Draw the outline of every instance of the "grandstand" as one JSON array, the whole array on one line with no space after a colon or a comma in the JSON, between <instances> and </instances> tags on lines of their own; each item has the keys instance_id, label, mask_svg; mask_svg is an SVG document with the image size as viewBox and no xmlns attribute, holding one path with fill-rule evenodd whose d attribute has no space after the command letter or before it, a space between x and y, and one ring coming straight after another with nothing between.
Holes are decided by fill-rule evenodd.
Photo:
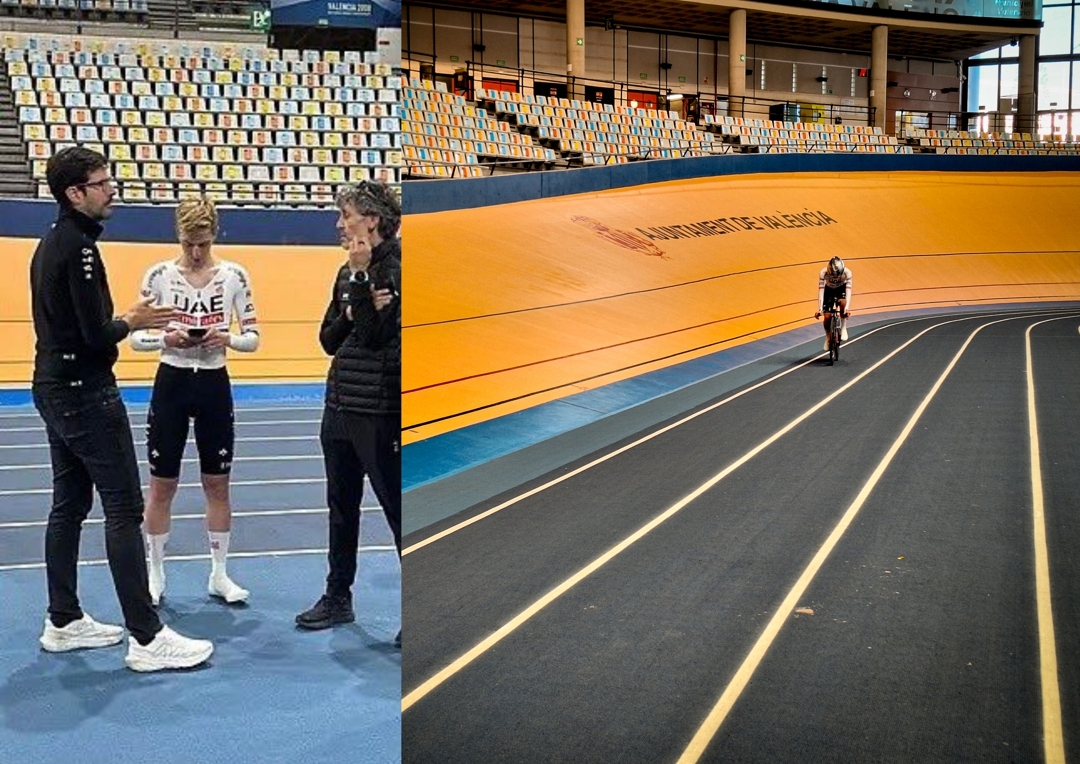
<instances>
[{"instance_id":1,"label":"grandstand","mask_svg":"<svg viewBox=\"0 0 1080 764\"><path fill-rule=\"evenodd\" d=\"M169 202L201 192L235 203L330 203L334 185L374 178L396 183L399 154L397 143L400 80L387 65L367 63L360 52L276 51L263 46L162 41L137 41L111 38L41 37L10 34L4 37L4 65L37 197L49 197L43 171L48 157L62 146L78 144L93 147L110 157L124 202Z\"/></svg>"},{"instance_id":2,"label":"grandstand","mask_svg":"<svg viewBox=\"0 0 1080 764\"><path fill-rule=\"evenodd\" d=\"M675 0L624 9L610 2L573 3L545 0L518 9L516 3L467 0L448 4L406 3L403 13L404 66L407 76L403 146L406 178L471 177L486 173L573 167L681 157L751 153L898 153L1052 155L1075 154L1080 111L1070 114L1070 66L1037 57L1038 49L1061 54L1057 29L1040 44L1041 23L1030 8L969 3L942 10L931 3L893 3L862 9L812 2L703 8Z\"/></svg>"}]
</instances>

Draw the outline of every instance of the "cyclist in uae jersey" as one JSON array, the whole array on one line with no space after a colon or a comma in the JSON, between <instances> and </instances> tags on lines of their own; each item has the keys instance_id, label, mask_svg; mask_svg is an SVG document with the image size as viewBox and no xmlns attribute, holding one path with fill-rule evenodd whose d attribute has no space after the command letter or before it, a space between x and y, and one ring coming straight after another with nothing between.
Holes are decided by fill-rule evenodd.
<instances>
[{"instance_id":1,"label":"cyclist in uae jersey","mask_svg":"<svg viewBox=\"0 0 1080 764\"><path fill-rule=\"evenodd\" d=\"M239 264L215 259L211 251L218 228L218 215L212 199L200 198L183 200L177 208L176 221L181 251L180 258L154 264L145 275L141 295L156 297L156 303L175 306L181 315L162 332L136 331L131 340L135 351L161 351L148 414L147 447L151 475L144 520L149 556L149 586L153 602L157 606L165 589L164 550L169 537L172 501L175 495L190 421L194 420L195 435L207 508L207 526L212 560L208 593L231 603L246 601L250 593L229 579L226 566L231 528L229 481L234 445L234 419L232 389L226 366L226 349L242 352L256 351L260 339L249 276Z\"/></svg>"},{"instance_id":2,"label":"cyclist in uae jersey","mask_svg":"<svg viewBox=\"0 0 1080 764\"><path fill-rule=\"evenodd\" d=\"M843 260L839 257L834 256L820 272L818 286L818 307L815 317L820 319L824 313L824 320L823 324L826 334L824 350L828 350L828 339L829 323L831 314L824 311L826 306L831 305L833 300L838 300L841 313L841 341L848 341L847 322L850 309L852 289L852 272L845 265Z\"/></svg>"}]
</instances>

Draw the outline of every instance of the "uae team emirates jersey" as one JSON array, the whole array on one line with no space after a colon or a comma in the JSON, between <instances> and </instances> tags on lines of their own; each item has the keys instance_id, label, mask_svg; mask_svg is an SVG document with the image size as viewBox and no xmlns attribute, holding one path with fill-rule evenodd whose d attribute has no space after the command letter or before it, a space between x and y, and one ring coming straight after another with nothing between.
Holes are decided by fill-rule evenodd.
<instances>
[{"instance_id":1,"label":"uae team emirates jersey","mask_svg":"<svg viewBox=\"0 0 1080 764\"><path fill-rule=\"evenodd\" d=\"M254 350L258 342L258 326L249 277L244 267L228 261L218 261L212 277L204 287L196 288L183 275L175 262L170 260L155 264L146 272L141 289L142 297L155 296L155 304L175 306L180 312L180 318L170 324L170 328L218 330L229 332L234 323L239 329L232 334L231 343L236 350ZM225 348L204 348L197 346L186 348L165 347L162 333L140 330L132 334L132 345L139 351L161 350L161 362L180 368L219 368L225 365Z\"/></svg>"}]
</instances>

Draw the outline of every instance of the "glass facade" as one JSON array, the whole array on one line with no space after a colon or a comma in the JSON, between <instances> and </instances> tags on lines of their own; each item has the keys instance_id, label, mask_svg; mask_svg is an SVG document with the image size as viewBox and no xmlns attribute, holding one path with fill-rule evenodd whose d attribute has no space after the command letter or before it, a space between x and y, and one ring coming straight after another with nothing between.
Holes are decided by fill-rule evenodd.
<instances>
[{"instance_id":1,"label":"glass facade","mask_svg":"<svg viewBox=\"0 0 1080 764\"><path fill-rule=\"evenodd\" d=\"M989 18L1039 19L1043 0L818 0L829 4L861 8L877 8L909 12Z\"/></svg>"},{"instance_id":2,"label":"glass facade","mask_svg":"<svg viewBox=\"0 0 1080 764\"><path fill-rule=\"evenodd\" d=\"M1042 9L1044 25L1039 41L1036 86L1037 133L1044 136L1054 135L1058 140L1080 135L1080 0L1046 0ZM1018 87L1018 46L1010 45L975 56L968 61L968 71L966 107L968 111L989 113L1006 110L1002 99L1016 99ZM990 123L989 117L979 120L980 125Z\"/></svg>"}]
</instances>

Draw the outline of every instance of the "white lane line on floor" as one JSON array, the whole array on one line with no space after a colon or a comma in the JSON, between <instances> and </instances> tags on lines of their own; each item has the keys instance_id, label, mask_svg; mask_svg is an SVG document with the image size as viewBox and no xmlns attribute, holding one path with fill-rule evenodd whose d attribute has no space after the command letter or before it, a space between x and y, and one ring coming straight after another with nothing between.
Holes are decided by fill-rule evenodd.
<instances>
[{"instance_id":1,"label":"white lane line on floor","mask_svg":"<svg viewBox=\"0 0 1080 764\"><path fill-rule=\"evenodd\" d=\"M271 436L243 438L239 437L235 439L235 443L272 442L319 441L319 436L316 434L312 435L290 436ZM47 449L50 445L46 442L35 442L37 443L15 444L0 444L0 449L9 449L13 450L24 449ZM138 447L144 447L147 445L146 441L139 441L134 444ZM191 444L195 443L194 439L189 439L186 443Z\"/></svg>"},{"instance_id":2,"label":"white lane line on floor","mask_svg":"<svg viewBox=\"0 0 1080 764\"><path fill-rule=\"evenodd\" d=\"M490 635L403 697L402 704L403 712L448 680L565 593L658 527L743 465L898 354L925 334L942 326L970 319L965 317L936 324L920 332L890 352L871 366L808 409L644 525L543 595Z\"/></svg>"},{"instance_id":3,"label":"white lane line on floor","mask_svg":"<svg viewBox=\"0 0 1080 764\"><path fill-rule=\"evenodd\" d=\"M237 520L254 517L271 517L317 515L326 515L329 511L325 508L300 508L295 509L255 510L232 513L232 519ZM0 522L0 530L14 530L32 528L43 528L47 526L48 520L33 520L31 521L18 521ZM175 514L171 517L173 522L205 519L205 513L186 513L182 514ZM379 505L361 506L361 514L367 514L382 513L382 509ZM104 525L104 517L94 517L84 520L83 526Z\"/></svg>"},{"instance_id":4,"label":"white lane line on floor","mask_svg":"<svg viewBox=\"0 0 1080 764\"><path fill-rule=\"evenodd\" d=\"M800 369L821 358L825 357L826 353L820 353L799 365L760 382L631 443L533 489L512 498L479 514L424 539L403 549L402 556L407 555L461 530L525 499L531 497L603 463L648 441L718 408L738 398ZM936 320L940 316L931 316L906 319L879 327L857 337L844 344L847 347L880 331L913 322ZM954 320L976 320L980 318L999 316L1004 313L991 313L986 315L965 316Z\"/></svg>"},{"instance_id":5,"label":"white lane line on floor","mask_svg":"<svg viewBox=\"0 0 1080 764\"><path fill-rule=\"evenodd\" d=\"M328 550L323 548L272 550L253 552L229 552L229 559L243 559L276 558L313 555L326 555ZM33 563L0 564L0 572L43 569L45 565L43 561ZM359 552L396 553L398 549L393 545L369 545L360 547ZM168 556L167 560L171 562L210 560L210 554ZM108 565L107 559L79 560L79 567L98 566Z\"/></svg>"},{"instance_id":6,"label":"white lane line on floor","mask_svg":"<svg viewBox=\"0 0 1080 764\"><path fill-rule=\"evenodd\" d=\"M324 406L296 406L262 407L248 407L236 404L235 408L238 418L250 413L280 413L297 412L324 411ZM12 412L0 413L0 420L26 418L40 419L36 409L30 407L20 413ZM145 415L147 408L145 404L128 404L127 408L131 416L140 415Z\"/></svg>"},{"instance_id":7,"label":"white lane line on floor","mask_svg":"<svg viewBox=\"0 0 1080 764\"><path fill-rule=\"evenodd\" d=\"M781 629L823 565L850 525L927 408L976 335L988 326L1023 317L1019 316L986 323L972 332L924 398L888 451L878 464L869 478L783 600L714 706L678 760L676 764L693 764L699 760L734 705Z\"/></svg>"},{"instance_id":8,"label":"white lane line on floor","mask_svg":"<svg viewBox=\"0 0 1080 764\"><path fill-rule=\"evenodd\" d=\"M269 420L235 421L235 427L253 427L321 424L321 419L306 420ZM46 432L43 425L29 427L0 427L0 435L8 433L27 433ZM145 428L148 424L144 421L139 422L130 422L131 429Z\"/></svg>"},{"instance_id":9,"label":"white lane line on floor","mask_svg":"<svg viewBox=\"0 0 1080 764\"><path fill-rule=\"evenodd\" d=\"M1031 332L1034 327L1057 319L1049 319L1031 324L1025 333L1027 388L1027 407L1029 423L1030 461L1032 490L1037 614L1042 705L1044 754L1046 764L1065 764L1065 757L1054 623L1053 617L1043 488L1031 343Z\"/></svg>"},{"instance_id":10,"label":"white lane line on floor","mask_svg":"<svg viewBox=\"0 0 1080 764\"><path fill-rule=\"evenodd\" d=\"M257 486L294 485L300 485L326 483L324 478L294 478L271 480L234 480L230 482L230 487ZM51 494L53 489L49 488L18 489L0 490L0 496L39 495ZM178 488L183 489L202 488L201 483L179 483ZM142 486L143 491L147 490L148 486Z\"/></svg>"},{"instance_id":11,"label":"white lane line on floor","mask_svg":"<svg viewBox=\"0 0 1080 764\"><path fill-rule=\"evenodd\" d=\"M244 462L274 462L322 460L322 453L318 454L290 455L247 456L233 457L232 464ZM51 463L34 463L36 464L6 465L0 466L0 472L7 471L38 470L51 469ZM187 458L182 460L182 464L199 464L199 458ZM148 462L144 460L139 460L139 466L147 466Z\"/></svg>"}]
</instances>

